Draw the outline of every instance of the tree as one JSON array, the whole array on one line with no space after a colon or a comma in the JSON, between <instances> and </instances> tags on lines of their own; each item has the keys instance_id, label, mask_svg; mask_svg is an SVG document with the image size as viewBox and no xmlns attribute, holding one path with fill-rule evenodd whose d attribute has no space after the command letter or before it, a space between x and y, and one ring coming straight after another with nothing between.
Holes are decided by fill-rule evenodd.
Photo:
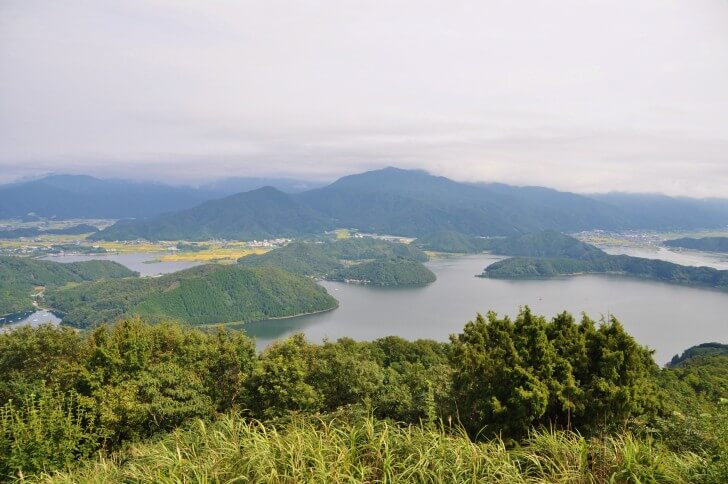
<instances>
[{"instance_id":1,"label":"tree","mask_svg":"<svg viewBox=\"0 0 728 484\"><path fill-rule=\"evenodd\" d=\"M311 371L306 353L311 350L303 335L299 333L284 341L275 343L263 352L247 384L250 406L255 415L268 418L281 416L290 411L315 411L320 409L322 404L322 396L312 385L307 382Z\"/></svg>"}]
</instances>

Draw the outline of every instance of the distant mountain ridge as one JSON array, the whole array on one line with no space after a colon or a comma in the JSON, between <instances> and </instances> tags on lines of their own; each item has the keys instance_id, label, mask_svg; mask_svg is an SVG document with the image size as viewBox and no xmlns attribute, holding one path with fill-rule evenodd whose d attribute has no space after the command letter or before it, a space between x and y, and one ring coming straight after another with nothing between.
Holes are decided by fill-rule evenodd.
<instances>
[{"instance_id":1,"label":"distant mountain ridge","mask_svg":"<svg viewBox=\"0 0 728 484\"><path fill-rule=\"evenodd\" d=\"M152 239L163 240L206 240L214 238L249 240L282 237L293 237L322 231L328 227L327 222L320 214L298 203L288 195L272 187L266 187L206 202L198 206L181 211L157 216L146 220L132 221L122 221L92 236L92 240Z\"/></svg>"},{"instance_id":2,"label":"distant mountain ridge","mask_svg":"<svg viewBox=\"0 0 728 484\"><path fill-rule=\"evenodd\" d=\"M0 185L0 218L23 217L30 213L46 218L143 218L193 207L206 201L267 186L275 186L283 191L293 193L319 186L320 183L278 178L237 177L204 184L199 187L169 185L161 183L108 179L100 179L85 175L49 175L41 178Z\"/></svg>"},{"instance_id":3,"label":"distant mountain ridge","mask_svg":"<svg viewBox=\"0 0 728 484\"><path fill-rule=\"evenodd\" d=\"M518 187L494 183L462 183L421 171L386 168L341 178L330 185L289 195L274 188L259 189L187 206L164 214L147 214L145 220L123 221L95 236L99 239L124 240L139 238L198 240L208 238L242 239L300 236L340 227L354 228L361 231L420 237L439 232L456 232L471 236L510 236L545 230L572 232L595 229L612 230L641 229L689 229L728 226L728 201L685 199L656 196L610 194L587 196L538 187ZM140 195L137 202L152 203ZM189 196L183 203L191 203Z\"/></svg>"}]
</instances>

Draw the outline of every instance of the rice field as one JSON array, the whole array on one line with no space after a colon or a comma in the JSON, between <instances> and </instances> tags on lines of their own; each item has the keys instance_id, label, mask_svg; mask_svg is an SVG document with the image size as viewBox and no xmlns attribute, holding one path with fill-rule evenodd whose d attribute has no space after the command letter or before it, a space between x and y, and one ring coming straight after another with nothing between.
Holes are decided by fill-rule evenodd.
<instances>
[{"instance_id":1,"label":"rice field","mask_svg":"<svg viewBox=\"0 0 728 484\"><path fill-rule=\"evenodd\" d=\"M182 261L187 262L234 262L238 259L252 254L262 254L268 252L270 248L252 247L228 247L224 248L213 248L195 252L181 252L166 254L155 259L162 262L178 262Z\"/></svg>"}]
</instances>

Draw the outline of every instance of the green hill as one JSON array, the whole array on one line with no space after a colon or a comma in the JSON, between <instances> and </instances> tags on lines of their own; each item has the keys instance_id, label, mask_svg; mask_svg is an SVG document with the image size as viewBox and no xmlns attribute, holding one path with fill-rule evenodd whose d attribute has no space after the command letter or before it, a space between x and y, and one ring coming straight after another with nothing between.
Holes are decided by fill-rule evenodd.
<instances>
[{"instance_id":1,"label":"green hill","mask_svg":"<svg viewBox=\"0 0 728 484\"><path fill-rule=\"evenodd\" d=\"M669 247L682 248L712 252L728 253L728 237L706 237L702 238L683 238L664 241L662 245Z\"/></svg>"},{"instance_id":2,"label":"green hill","mask_svg":"<svg viewBox=\"0 0 728 484\"><path fill-rule=\"evenodd\" d=\"M568 236L555 231L548 230L546 231L536 232L494 241L491 247L492 251L498 254L528 257L556 257L571 258L581 260L592 260L602 258L606 253L592 245L584 243L573 237Z\"/></svg>"},{"instance_id":3,"label":"green hill","mask_svg":"<svg viewBox=\"0 0 728 484\"><path fill-rule=\"evenodd\" d=\"M425 250L448 253L477 253L482 252L491 248L494 240L471 236L455 231L439 231L417 238L412 244Z\"/></svg>"},{"instance_id":4,"label":"green hill","mask_svg":"<svg viewBox=\"0 0 728 484\"><path fill-rule=\"evenodd\" d=\"M190 209L161 215L145 220L120 221L105 230L91 236L89 240L131 240L136 239L159 240L207 240L217 238L241 240L267 239L281 237L291 237L321 232L328 227L326 219L312 210L293 200L290 196L271 187L265 187L256 190L209 201Z\"/></svg>"},{"instance_id":5,"label":"green hill","mask_svg":"<svg viewBox=\"0 0 728 484\"><path fill-rule=\"evenodd\" d=\"M335 274L329 276L329 279L355 282L380 286L400 286L423 285L434 282L437 278L433 272L418 261L403 259L392 259L388 260L377 260L353 265L342 270Z\"/></svg>"},{"instance_id":6,"label":"green hill","mask_svg":"<svg viewBox=\"0 0 728 484\"><path fill-rule=\"evenodd\" d=\"M302 242L292 242L283 247L278 248L264 254L252 254L241 258L237 261L241 266L252 267L277 267L292 273L307 276L322 277L343 267L341 263L333 253L328 249L329 244L322 244Z\"/></svg>"},{"instance_id":7,"label":"green hill","mask_svg":"<svg viewBox=\"0 0 728 484\"><path fill-rule=\"evenodd\" d=\"M428 256L418 247L413 245L387 241L370 237L363 237L361 238L352 238L334 241L326 244L326 249L330 254L339 259L352 261L388 258L404 258L426 263Z\"/></svg>"},{"instance_id":8,"label":"green hill","mask_svg":"<svg viewBox=\"0 0 728 484\"><path fill-rule=\"evenodd\" d=\"M704 343L689 348L680 355L675 355L667 365L669 368L681 367L685 366L697 358L720 355L728 358L728 344L725 344L714 342ZM728 383L727 386L726 390L728 390Z\"/></svg>"},{"instance_id":9,"label":"green hill","mask_svg":"<svg viewBox=\"0 0 728 484\"><path fill-rule=\"evenodd\" d=\"M495 250L499 253L519 256L496 262L487 267L480 276L494 278L538 278L587 273L612 273L682 284L728 289L728 272L707 267L684 266L660 260L641 258L622 255L610 255L593 246L568 236L551 232L543 232L504 240Z\"/></svg>"},{"instance_id":10,"label":"green hill","mask_svg":"<svg viewBox=\"0 0 728 484\"><path fill-rule=\"evenodd\" d=\"M250 255L239 259L238 264L249 267L263 267L268 266L277 267L293 273L333 280L356 280L378 285L401 285L426 284L435 280L434 274L421 263L427 260L427 255L415 246L370 238L355 238L321 243L303 242L295 242L261 255Z\"/></svg>"},{"instance_id":11,"label":"green hill","mask_svg":"<svg viewBox=\"0 0 728 484\"><path fill-rule=\"evenodd\" d=\"M122 265L111 261L92 261L69 263L60 263L29 258L8 256L0 256L0 316L32 309L34 288L39 286L48 287L57 287L69 283L75 283L133 276L135 273Z\"/></svg>"},{"instance_id":12,"label":"green hill","mask_svg":"<svg viewBox=\"0 0 728 484\"><path fill-rule=\"evenodd\" d=\"M259 320L289 316L331 309L337 306L336 300L327 293L325 289L308 279L271 267L253 269L234 266L206 265L154 278L134 278L83 284L49 291L46 297L52 308L63 313L63 323L78 327L91 327L103 322L112 322L125 315L136 314L157 319L176 319L192 325Z\"/></svg>"}]
</instances>

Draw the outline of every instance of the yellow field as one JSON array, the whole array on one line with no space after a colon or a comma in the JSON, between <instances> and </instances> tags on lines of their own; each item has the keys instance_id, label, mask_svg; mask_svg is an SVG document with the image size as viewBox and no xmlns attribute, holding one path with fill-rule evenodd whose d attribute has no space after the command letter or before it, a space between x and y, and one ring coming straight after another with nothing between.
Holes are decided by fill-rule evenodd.
<instances>
[{"instance_id":1,"label":"yellow field","mask_svg":"<svg viewBox=\"0 0 728 484\"><path fill-rule=\"evenodd\" d=\"M167 250L168 247L176 245L175 243L152 243L150 242L136 243L108 242L102 241L94 242L92 245L101 247L110 252L128 253L133 252L158 252Z\"/></svg>"},{"instance_id":2,"label":"yellow field","mask_svg":"<svg viewBox=\"0 0 728 484\"><path fill-rule=\"evenodd\" d=\"M241 257L247 256L253 254L262 254L267 252L271 249L264 248L238 247L230 247L226 248L216 248L195 252L182 252L160 256L157 260L167 262L234 262Z\"/></svg>"},{"instance_id":3,"label":"yellow field","mask_svg":"<svg viewBox=\"0 0 728 484\"><path fill-rule=\"evenodd\" d=\"M339 239L346 239L350 238L350 231L347 229L337 229L336 231L335 229L336 238Z\"/></svg>"},{"instance_id":4,"label":"yellow field","mask_svg":"<svg viewBox=\"0 0 728 484\"><path fill-rule=\"evenodd\" d=\"M40 246L48 246L56 244L72 243L73 242L84 239L88 234L83 235L45 235L36 239L31 240L11 239L0 239L0 247L9 247Z\"/></svg>"}]
</instances>

